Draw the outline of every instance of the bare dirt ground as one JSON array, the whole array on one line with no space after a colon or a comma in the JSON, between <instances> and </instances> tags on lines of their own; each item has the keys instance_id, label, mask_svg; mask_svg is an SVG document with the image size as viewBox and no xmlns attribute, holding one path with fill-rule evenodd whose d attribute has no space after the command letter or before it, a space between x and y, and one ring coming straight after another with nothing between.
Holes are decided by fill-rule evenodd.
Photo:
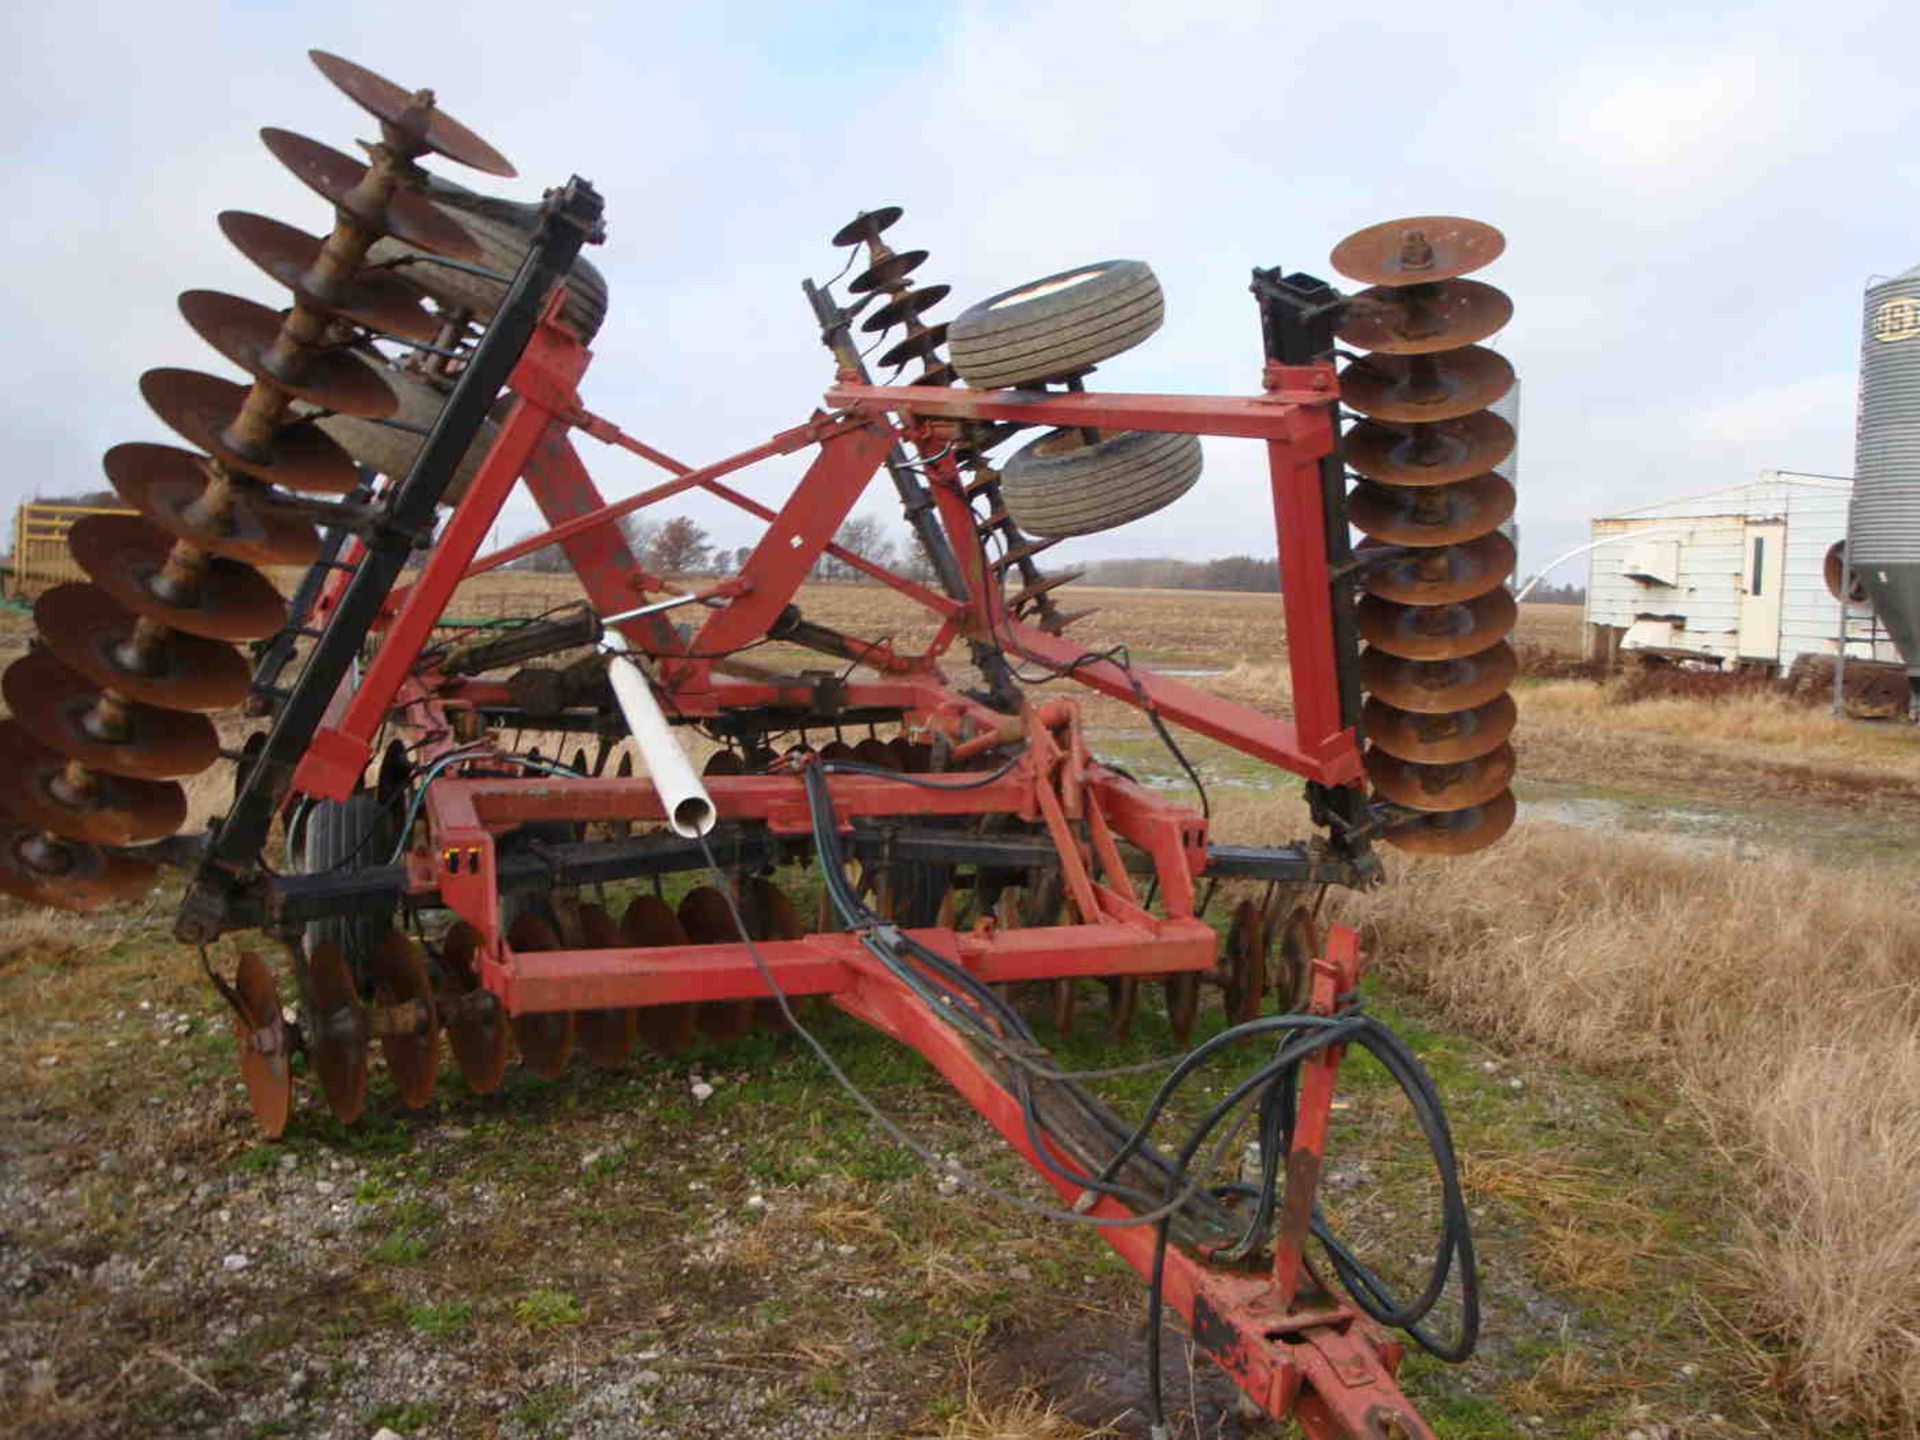
<instances>
[{"instance_id":1,"label":"bare dirt ground","mask_svg":"<svg viewBox=\"0 0 1920 1440\"><path fill-rule=\"evenodd\" d=\"M405 1112L378 1064L366 1119L350 1130L329 1121L308 1084L289 1140L258 1144L234 1073L232 1039L191 954L165 939L173 895L79 919L5 908L0 944L0 1432L25 1437L213 1436L658 1437L1073 1437L1140 1434L1141 1287L1100 1242L952 1188L876 1135L793 1038L774 1035L539 1083L515 1073L501 1093L472 1097L447 1065L431 1109ZM1683 1438L1899 1433L1899 1411L1812 1397L1795 1322L1758 1306L1739 1257L1773 1213L1756 1207L1753 1143L1652 1048L1577 1053L1546 1027L1490 1023L1487 996L1457 988L1474 973L1470 948L1444 972L1425 960L1447 934L1478 934L1495 874L1477 890L1411 881L1426 911L1360 896L1341 910L1375 936L1384 964L1368 1003L1407 1036L1443 1088L1464 1156L1488 1292L1483 1352L1463 1368L1412 1359L1405 1382L1441 1436ZM1579 681L1523 686L1523 832L1572 847L1515 846L1541 863L1592 848L1600 874L1655 845L1734 864L1804 864L1808 875L1912 864L1920 746L1899 730L1698 711L1622 718ZM1354 1064L1339 1117L1327 1189L1334 1222L1390 1274L1416 1274L1430 1233L1432 1190L1417 1139L1384 1076ZM1128 638L1136 655L1247 698L1284 699L1273 597L1104 592L1080 639ZM910 1130L1001 1184L1040 1194L984 1126L915 1057L842 1018L810 1020L857 1081ZM1294 791L1215 746L1193 746L1226 838L1294 839L1306 823ZM1171 1336L1167 1377L1184 1436L1257 1436L1215 1374ZM1155 995L1125 1046L1106 1038L1091 988L1062 1056L1084 1065L1162 1054L1171 1045ZM1099 748L1154 783L1179 786L1178 769L1118 706L1091 711ZM865 587L820 587L803 598L812 616L857 627L875 603ZM1521 639L1571 651L1578 612L1528 606ZM1116 1106L1137 1109L1150 1082L1109 1082ZM1551 949L1548 933L1508 938L1520 955ZM1518 924L1549 924L1515 894Z\"/></svg>"}]
</instances>

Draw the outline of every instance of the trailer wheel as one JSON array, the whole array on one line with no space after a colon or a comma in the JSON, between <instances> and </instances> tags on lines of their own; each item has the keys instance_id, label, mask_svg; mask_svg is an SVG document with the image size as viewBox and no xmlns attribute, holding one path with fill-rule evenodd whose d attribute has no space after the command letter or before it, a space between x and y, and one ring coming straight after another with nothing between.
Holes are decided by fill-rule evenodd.
<instances>
[{"instance_id":1,"label":"trailer wheel","mask_svg":"<svg viewBox=\"0 0 1920 1440\"><path fill-rule=\"evenodd\" d=\"M1007 387L1067 378L1138 345L1160 327L1163 317L1162 290L1151 268L1138 260L1114 260L1078 267L1003 292L971 307L950 323L948 334L949 355L956 372L974 388Z\"/></svg>"},{"instance_id":2,"label":"trailer wheel","mask_svg":"<svg viewBox=\"0 0 1920 1440\"><path fill-rule=\"evenodd\" d=\"M358 792L341 801L320 801L307 813L300 841L302 873L350 873L387 864L399 835L394 811L371 792ZM391 917L385 913L329 917L311 922L306 927L306 948L310 956L321 943L337 946L357 984L365 989L372 960L391 928Z\"/></svg>"},{"instance_id":3,"label":"trailer wheel","mask_svg":"<svg viewBox=\"0 0 1920 1440\"><path fill-rule=\"evenodd\" d=\"M394 415L381 422L335 413L317 420L318 427L347 451L356 462L397 480L406 477L424 442L424 434L435 424L452 390L449 382L444 389L415 374L385 366L380 372L399 402ZM459 503L499 433L495 419L485 420L459 463L439 503L449 507Z\"/></svg>"},{"instance_id":4,"label":"trailer wheel","mask_svg":"<svg viewBox=\"0 0 1920 1440\"><path fill-rule=\"evenodd\" d=\"M1015 453L1001 471L1000 490L1007 512L1026 532L1046 539L1103 532L1166 507L1190 489L1202 473L1202 451L1196 435L1135 431L1112 433L1090 443L1079 430L1054 430Z\"/></svg>"},{"instance_id":5,"label":"trailer wheel","mask_svg":"<svg viewBox=\"0 0 1920 1440\"><path fill-rule=\"evenodd\" d=\"M510 278L516 271L540 222L538 207L479 194L436 176L427 189L428 197L461 225L479 247L480 254L474 265ZM446 309L470 311L481 324L491 319L507 291L506 282L436 263L426 251L388 236L377 240L368 252L369 262L376 264L405 260L397 272ZM609 303L605 278L589 261L579 257L569 272L561 319L589 344L603 321Z\"/></svg>"}]
</instances>

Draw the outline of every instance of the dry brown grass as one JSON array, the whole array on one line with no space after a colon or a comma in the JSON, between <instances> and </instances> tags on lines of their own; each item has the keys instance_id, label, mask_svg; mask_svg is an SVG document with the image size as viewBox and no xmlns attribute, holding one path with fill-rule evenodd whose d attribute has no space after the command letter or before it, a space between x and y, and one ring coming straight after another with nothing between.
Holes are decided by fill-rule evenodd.
<instances>
[{"instance_id":1,"label":"dry brown grass","mask_svg":"<svg viewBox=\"0 0 1920 1440\"><path fill-rule=\"evenodd\" d=\"M1159 666L1210 670L1245 665L1274 667L1286 652L1280 596L1247 592L1121 589L1074 584L1059 593L1064 609L1097 609L1068 633L1091 652L1124 642L1137 660ZM869 637L890 636L900 648L910 650L926 644L937 627L924 611L880 584L809 582L801 588L796 601L812 620ZM448 609L451 617L468 619L531 615L582 597L574 576L492 572L461 585ZM1515 642L1566 655L1579 653L1582 612L1578 606L1523 604Z\"/></svg>"},{"instance_id":2,"label":"dry brown grass","mask_svg":"<svg viewBox=\"0 0 1920 1440\"><path fill-rule=\"evenodd\" d=\"M1920 744L1907 726L1856 722L1768 693L1746 693L1714 699L1664 698L1618 704L1617 686L1578 681L1557 681L1528 686L1516 692L1524 735L1537 744L1539 737L1590 726L1610 731L1673 737L1697 743L1791 751L1796 758L1865 767L1891 775L1920 779Z\"/></svg>"},{"instance_id":3,"label":"dry brown grass","mask_svg":"<svg viewBox=\"0 0 1920 1440\"><path fill-rule=\"evenodd\" d=\"M1373 947L1390 968L1477 1027L1595 1069L1645 1068L1669 1079L1696 1105L1752 1186L1731 1199L1746 1219L1733 1263L1756 1324L1785 1342L1786 1380L1818 1420L1862 1422L1899 1435L1920 1434L1920 1015L1920 881L1908 875L1709 857L1542 824L1522 827L1497 849L1458 861L1409 866L1364 908Z\"/></svg>"},{"instance_id":4,"label":"dry brown grass","mask_svg":"<svg viewBox=\"0 0 1920 1440\"><path fill-rule=\"evenodd\" d=\"M1011 1395L983 1398L976 1388L972 1361L964 1361L965 1386L961 1403L953 1413L932 1417L911 1429L904 1440L1101 1440L1116 1433L1106 1428L1090 1430L1063 1414L1056 1406L1031 1388L1022 1387Z\"/></svg>"}]
</instances>

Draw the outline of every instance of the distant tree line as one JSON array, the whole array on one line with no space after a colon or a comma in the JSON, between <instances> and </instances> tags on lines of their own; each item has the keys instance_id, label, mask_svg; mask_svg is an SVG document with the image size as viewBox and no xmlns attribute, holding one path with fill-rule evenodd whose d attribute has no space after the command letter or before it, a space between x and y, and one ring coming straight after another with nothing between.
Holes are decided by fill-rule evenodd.
<instances>
[{"instance_id":1,"label":"distant tree line","mask_svg":"<svg viewBox=\"0 0 1920 1440\"><path fill-rule=\"evenodd\" d=\"M1203 561L1187 561L1164 556L1096 561L1083 566L1087 584L1123 588L1218 590L1271 593L1279 590L1279 572L1276 558L1238 555Z\"/></svg>"},{"instance_id":2,"label":"distant tree line","mask_svg":"<svg viewBox=\"0 0 1920 1440\"><path fill-rule=\"evenodd\" d=\"M687 516L676 516L661 520L635 516L623 522L623 531L637 559L650 570L669 575L712 575L738 573L753 553L753 546L728 547L715 544L706 529ZM931 579L931 568L917 542L908 540L905 558L878 518L857 515L844 523L833 538L841 550L918 579ZM560 546L549 546L509 563L505 568L533 573L565 573L571 568ZM848 561L831 554L822 554L812 572L816 579L866 582L870 578Z\"/></svg>"},{"instance_id":3,"label":"distant tree line","mask_svg":"<svg viewBox=\"0 0 1920 1440\"><path fill-rule=\"evenodd\" d=\"M1569 583L1557 585L1543 583L1535 587L1526 597L1530 603L1584 605L1586 600L1586 590L1584 586Z\"/></svg>"},{"instance_id":4,"label":"distant tree line","mask_svg":"<svg viewBox=\"0 0 1920 1440\"><path fill-rule=\"evenodd\" d=\"M1277 559L1240 555L1200 561L1155 557L1095 561L1082 566L1089 584L1122 588L1218 590L1272 593L1279 589ZM623 531L637 558L651 571L674 575L736 574L747 562L754 547L716 545L705 528L685 515L660 520L635 516L624 522ZM925 584L935 580L934 566L914 535L894 538L876 516L856 516L843 523L833 539L841 550ZM827 581L875 583L847 558L823 553L812 570L813 578ZM570 569L561 547L550 546L515 560L506 568L533 573L563 573Z\"/></svg>"}]
</instances>

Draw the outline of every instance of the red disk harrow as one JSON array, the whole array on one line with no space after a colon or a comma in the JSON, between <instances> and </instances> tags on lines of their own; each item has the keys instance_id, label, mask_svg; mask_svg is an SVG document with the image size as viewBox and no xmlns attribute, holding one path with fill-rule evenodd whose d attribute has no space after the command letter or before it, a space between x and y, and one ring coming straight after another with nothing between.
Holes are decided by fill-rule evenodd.
<instances>
[{"instance_id":1,"label":"red disk harrow","mask_svg":"<svg viewBox=\"0 0 1920 1440\"><path fill-rule=\"evenodd\" d=\"M180 297L186 321L248 381L164 368L141 377L147 402L193 449L136 442L107 452L107 477L137 515L86 518L71 533L87 582L52 589L37 604L38 646L5 672L7 775L0 888L25 901L82 910L143 893L169 864L191 872L176 924L231 1009L242 1077L268 1136L290 1124L297 1064L343 1122L361 1113L376 1046L406 1107L430 1103L445 1042L470 1089L494 1090L512 1061L552 1078L580 1051L597 1066L779 1023L819 1051L793 1001L817 996L921 1052L1052 1186L1062 1222L1094 1226L1149 1282L1151 1378L1165 1305L1258 1407L1317 1436L1428 1436L1394 1381L1405 1332L1444 1358L1465 1358L1477 1327L1472 1251L1449 1138L1432 1086L1404 1045L1359 1006L1356 934L1315 922L1317 893L1380 879L1374 842L1451 855L1492 844L1512 822L1511 485L1496 472L1515 436L1489 408L1513 383L1508 362L1481 345L1512 313L1502 292L1464 277L1501 253L1497 230L1446 216L1388 222L1343 240L1332 265L1367 288L1349 296L1304 273L1253 272L1264 357L1252 394L1213 396L1094 392L1085 377L1160 327L1161 287L1139 261L1090 263L991 297L944 324L928 318L949 287L915 283L927 252L892 248L897 207L862 212L835 235L853 279L804 286L833 365L824 398L799 424L726 459L688 467L584 408L579 394L607 291L579 249L602 238L601 198L578 178L525 207L429 175L426 157L511 176L504 157L417 92L319 52L318 68L380 123L366 163L289 131L262 131L268 149L333 207L324 237L241 211L220 217L226 236L284 290L281 309L210 291ZM1202 434L1266 443L1292 711L1273 715L1075 642L1050 547L1160 510L1199 479ZM1423 1292L1398 1297L1330 1232L1315 1197L1342 1053L1357 1044L1376 1056L1411 1099L1441 1172L1441 1235ZM1215 844L1206 817L1095 757L1076 701L1035 688L1062 679L1141 711L1185 767L1173 730L1199 734L1305 780L1316 834L1288 845ZM1063 1030L1090 979L1104 984L1107 1023L1124 1035L1148 983L1183 1047L1212 988L1230 1026L1177 1060L1145 1119L1123 1122L1042 1048L1014 987L1040 986ZM619 521L693 491L729 502L765 526L737 575L692 582L649 571ZM551 545L564 552L585 598L514 628L449 634L441 622L459 583ZM917 652L810 620L795 595L827 555L933 617L933 640ZM931 579L923 582L836 545L834 536L879 473L893 486ZM584 441L637 454L667 478L609 504L580 457ZM236 760L233 803L209 833L186 835L185 775ZM1228 1098L1171 1141L1160 1118L1188 1078L1238 1065ZM540 506L546 531L483 557L481 544L516 484ZM803 452L806 474L773 504L734 488L736 471ZM251 929L285 950L285 980L251 949L221 966L213 943ZM777 669L746 653L770 640L824 657L819 668ZM1256 1180L1215 1178L1251 1129ZM1203 916L1222 882L1237 896L1222 943ZM243 747L224 749L216 712L258 721ZM260 567L304 569L290 601ZM876 385L862 362L868 340L895 381ZM1456 1334L1423 1328L1447 1293ZM552 755L519 746L526 732L564 738Z\"/></svg>"}]
</instances>

